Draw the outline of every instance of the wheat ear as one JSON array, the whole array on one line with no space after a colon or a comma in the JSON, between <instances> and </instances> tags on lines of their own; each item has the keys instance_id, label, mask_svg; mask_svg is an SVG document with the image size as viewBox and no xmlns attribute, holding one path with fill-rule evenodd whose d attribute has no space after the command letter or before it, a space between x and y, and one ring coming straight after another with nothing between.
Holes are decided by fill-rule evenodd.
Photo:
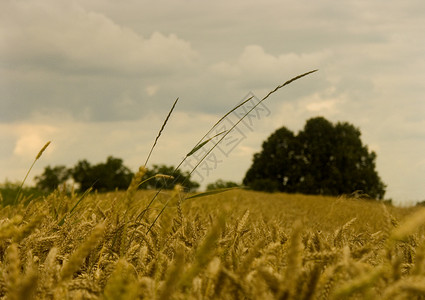
<instances>
[{"instance_id":1,"label":"wheat ear","mask_svg":"<svg viewBox=\"0 0 425 300\"><path fill-rule=\"evenodd\" d=\"M62 281L66 281L66 280L71 278L74 273L79 270L80 267L83 263L85 259L90 252L98 243L104 232L106 226L105 223L99 223L93 230L89 237L88 237L78 249L73 252L68 260L64 265L61 272L60 276Z\"/></svg>"},{"instance_id":2,"label":"wheat ear","mask_svg":"<svg viewBox=\"0 0 425 300\"><path fill-rule=\"evenodd\" d=\"M38 160L49 145L50 145L51 141L48 141L41 149L38 153L29 169L20 186L18 192L14 201L14 203L15 205L18 201L18 199L22 191L23 186L29 174L37 160Z\"/></svg>"}]
</instances>

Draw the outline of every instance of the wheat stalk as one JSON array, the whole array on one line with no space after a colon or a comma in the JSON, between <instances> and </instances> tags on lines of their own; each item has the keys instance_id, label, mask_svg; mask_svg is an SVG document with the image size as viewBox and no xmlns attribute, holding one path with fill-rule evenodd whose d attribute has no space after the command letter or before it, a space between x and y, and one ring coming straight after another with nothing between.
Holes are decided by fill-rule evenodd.
<instances>
[{"instance_id":1,"label":"wheat stalk","mask_svg":"<svg viewBox=\"0 0 425 300\"><path fill-rule=\"evenodd\" d=\"M99 223L93 230L90 235L79 248L72 253L67 262L63 266L60 274L60 278L62 282L67 280L71 278L74 273L79 270L80 266L83 264L84 260L93 248L97 246L104 232L106 225L105 223Z\"/></svg>"},{"instance_id":2,"label":"wheat stalk","mask_svg":"<svg viewBox=\"0 0 425 300\"><path fill-rule=\"evenodd\" d=\"M8 298L14 300L19 298L17 292L19 288L20 278L20 263L18 246L15 242L8 247L7 252L7 261L5 281L6 285Z\"/></svg>"},{"instance_id":3,"label":"wheat stalk","mask_svg":"<svg viewBox=\"0 0 425 300\"><path fill-rule=\"evenodd\" d=\"M23 186L28 176L36 162L42 155L43 153L49 145L50 145L51 141L48 141L41 149L38 153L29 169L26 174L19 188L18 192L14 201L14 203L15 205L18 201L18 199L22 191Z\"/></svg>"},{"instance_id":4,"label":"wheat stalk","mask_svg":"<svg viewBox=\"0 0 425 300\"><path fill-rule=\"evenodd\" d=\"M185 180L187 180L211 152L222 142L224 138L238 126L246 117L264 101L271 95L280 89L289 84L301 78L318 71L319 70L313 70L297 76L276 87L275 89L271 91L264 97L255 105L250 109L228 130L222 134L220 132L221 137L211 148L211 149L207 151L192 169L189 173ZM217 125L219 123L229 114L243 104L239 104L229 112L224 115L219 121L215 123L208 133L199 141L193 149L198 149L201 147L197 147L201 144L201 142ZM152 203L156 196L158 195L159 191L158 191L146 208L143 210L141 214L145 212L149 207ZM176 171L183 162L189 155L187 155L175 170ZM162 213L166 206L165 204L164 207L158 215L157 219ZM197 151L193 150L188 153L192 154ZM135 219L137 220L143 216L139 216ZM243 103L247 102L250 99L246 99ZM156 224L154 221L152 225ZM184 181L182 184L186 183ZM211 139L206 140L210 141Z\"/></svg>"},{"instance_id":5,"label":"wheat stalk","mask_svg":"<svg viewBox=\"0 0 425 300\"><path fill-rule=\"evenodd\" d=\"M157 137L156 137L148 155L144 164L144 167L146 167L150 157L156 145L158 140L162 133L177 103L179 99L178 97L173 104L166 118L165 118L164 122L159 131Z\"/></svg>"}]
</instances>

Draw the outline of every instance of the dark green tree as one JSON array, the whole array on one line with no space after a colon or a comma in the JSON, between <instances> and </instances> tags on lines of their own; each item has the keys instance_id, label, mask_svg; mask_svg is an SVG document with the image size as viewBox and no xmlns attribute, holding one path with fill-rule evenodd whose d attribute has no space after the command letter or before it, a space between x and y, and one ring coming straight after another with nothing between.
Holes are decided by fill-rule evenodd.
<instances>
[{"instance_id":1,"label":"dark green tree","mask_svg":"<svg viewBox=\"0 0 425 300\"><path fill-rule=\"evenodd\" d=\"M86 160L80 160L82 161L78 161L76 165L72 168L70 172L73 179L75 183L79 184L79 188L82 192L87 190L94 185L99 178L95 178L93 171L93 168L90 163Z\"/></svg>"},{"instance_id":2,"label":"dark green tree","mask_svg":"<svg viewBox=\"0 0 425 300\"><path fill-rule=\"evenodd\" d=\"M49 166L45 167L44 172L39 176L35 176L36 188L45 192L50 192L58 188L59 185L65 183L70 176L70 170L65 167L61 165L62 166L57 166L53 167Z\"/></svg>"},{"instance_id":3,"label":"dark green tree","mask_svg":"<svg viewBox=\"0 0 425 300\"><path fill-rule=\"evenodd\" d=\"M293 133L284 127L282 127L274 132L262 145L262 152L254 154L253 163L251 167L247 172L242 183L256 190L261 190L270 192L277 191L296 192L296 186L301 175L298 163L298 143Z\"/></svg>"},{"instance_id":4,"label":"dark green tree","mask_svg":"<svg viewBox=\"0 0 425 300\"><path fill-rule=\"evenodd\" d=\"M367 146L363 145L360 138L361 134L359 129L348 123L339 123L335 125L321 116L307 121L303 130L299 132L297 136L285 128L279 129L264 142L262 151L254 155L253 164L246 174L243 183L257 190L272 191L295 192L310 194L336 195L347 194L360 190L374 198L382 199L385 193L385 187L375 169L376 154L368 150Z\"/></svg>"},{"instance_id":5,"label":"dark green tree","mask_svg":"<svg viewBox=\"0 0 425 300\"><path fill-rule=\"evenodd\" d=\"M143 184L141 186L142 189L173 189L177 183L184 187L186 191L191 191L195 190L199 187L199 183L190 180L189 172L184 172L180 170L174 171L175 168L173 166L159 165L154 164L152 167L150 167L142 179L145 180L154 177ZM165 176L157 176L160 175L164 175L173 176L173 178L168 178Z\"/></svg>"},{"instance_id":6,"label":"dark green tree","mask_svg":"<svg viewBox=\"0 0 425 300\"><path fill-rule=\"evenodd\" d=\"M106 161L106 163L100 163L93 166L85 160L79 161L70 172L75 182L79 184L81 191L85 191L91 187L101 192L111 191L117 189L122 190L127 188L131 181L133 174L123 163L122 159L116 158L109 156Z\"/></svg>"},{"instance_id":7,"label":"dark green tree","mask_svg":"<svg viewBox=\"0 0 425 300\"><path fill-rule=\"evenodd\" d=\"M333 175L341 180L339 185L337 182L336 186L347 186L351 187L351 191L359 190L364 192L374 198L383 199L386 187L380 178L376 170L376 160L377 156L374 151L369 151L367 145L363 145L360 138L361 134L359 129L347 123L338 123L335 127L335 135L338 142L335 147L334 152L334 169L343 171ZM338 194L351 192L350 190L344 189L339 189Z\"/></svg>"},{"instance_id":8,"label":"dark green tree","mask_svg":"<svg viewBox=\"0 0 425 300\"><path fill-rule=\"evenodd\" d=\"M335 134L335 129L332 123L322 117L317 117L307 121L303 131L299 132L297 139L300 145L299 152L300 157L299 166L301 175L296 189L299 192L307 194L319 194L334 195L338 194L335 188L339 185L333 181L338 179L338 174L333 173L341 170L335 167L334 161L335 157L334 153L336 149L335 146L339 143L344 143L343 139L339 141Z\"/></svg>"}]
</instances>

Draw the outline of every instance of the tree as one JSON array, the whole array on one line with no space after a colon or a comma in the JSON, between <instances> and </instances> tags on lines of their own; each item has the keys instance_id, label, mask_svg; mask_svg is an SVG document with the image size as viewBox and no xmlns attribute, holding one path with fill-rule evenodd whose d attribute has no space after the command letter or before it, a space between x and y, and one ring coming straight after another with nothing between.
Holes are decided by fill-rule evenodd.
<instances>
[{"instance_id":1,"label":"tree","mask_svg":"<svg viewBox=\"0 0 425 300\"><path fill-rule=\"evenodd\" d=\"M189 172L183 172L180 170L175 171L175 166L158 165L154 164L146 173L143 178L144 181L152 177L155 177L145 182L141 187L143 189L173 189L176 184L180 184L188 191L195 190L199 187L199 183L190 180ZM159 175L168 175L166 176L157 176ZM173 176L173 178L167 177L169 176Z\"/></svg>"},{"instance_id":2,"label":"tree","mask_svg":"<svg viewBox=\"0 0 425 300\"><path fill-rule=\"evenodd\" d=\"M322 117L318 117L307 121L303 131L300 132L297 137L300 147L300 161L301 175L297 187L297 191L307 194L321 194L334 195L338 194L335 188L342 185L342 182L332 182L339 179L339 167L335 168L335 156L339 155L336 148L339 143L344 143L344 139L338 140L335 134L335 129L332 123Z\"/></svg>"},{"instance_id":3,"label":"tree","mask_svg":"<svg viewBox=\"0 0 425 300\"><path fill-rule=\"evenodd\" d=\"M75 182L80 185L80 190L84 191L90 188L90 187L101 192L111 191L117 189L127 189L131 181L133 174L128 168L123 165L122 159L116 158L109 156L106 161L106 163L100 163L93 166L85 160L79 161L71 171L71 174Z\"/></svg>"},{"instance_id":4,"label":"tree","mask_svg":"<svg viewBox=\"0 0 425 300\"><path fill-rule=\"evenodd\" d=\"M349 123L339 123L335 125L321 116L307 121L303 130L296 136L290 131L284 127L277 130L263 143L261 152L254 155L253 163L242 182L253 189L268 191L296 192L308 194L339 195L344 193L349 194L357 190L361 190L374 198L382 199L385 193L385 187L375 169L376 153L369 151L367 147L362 144L360 130Z\"/></svg>"},{"instance_id":5,"label":"tree","mask_svg":"<svg viewBox=\"0 0 425 300\"><path fill-rule=\"evenodd\" d=\"M277 190L291 192L295 192L294 186L297 179L297 173L299 173L297 167L297 142L293 133L284 127L282 127L274 132L262 145L262 152L254 154L253 163L251 167L247 172L242 184L244 184L256 190L261 190L271 192Z\"/></svg>"},{"instance_id":6,"label":"tree","mask_svg":"<svg viewBox=\"0 0 425 300\"><path fill-rule=\"evenodd\" d=\"M94 178L92 167L88 161L86 160L80 160L82 161L78 161L76 165L72 168L70 172L74 182L79 184L79 188L81 191L85 191L89 189L98 179L99 178Z\"/></svg>"},{"instance_id":7,"label":"tree","mask_svg":"<svg viewBox=\"0 0 425 300\"><path fill-rule=\"evenodd\" d=\"M207 191L226 188L238 187L240 185L236 183L231 181L225 181L221 179L219 179L213 183L208 184L206 190L207 188Z\"/></svg>"},{"instance_id":8,"label":"tree","mask_svg":"<svg viewBox=\"0 0 425 300\"><path fill-rule=\"evenodd\" d=\"M49 166L45 167L43 174L39 176L35 176L36 188L45 192L50 192L58 188L59 185L64 183L70 176L70 171L66 167L61 165L62 166L57 166L53 167Z\"/></svg>"}]
</instances>

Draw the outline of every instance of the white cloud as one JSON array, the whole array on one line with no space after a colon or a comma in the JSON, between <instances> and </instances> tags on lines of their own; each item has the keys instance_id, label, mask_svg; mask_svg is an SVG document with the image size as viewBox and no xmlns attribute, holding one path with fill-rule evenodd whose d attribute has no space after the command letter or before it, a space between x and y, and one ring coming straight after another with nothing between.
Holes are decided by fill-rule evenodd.
<instances>
[{"instance_id":1,"label":"white cloud","mask_svg":"<svg viewBox=\"0 0 425 300\"><path fill-rule=\"evenodd\" d=\"M319 113L322 111L334 111L335 109L335 105L337 104L337 100L326 100L324 101L316 102L312 102L306 105L306 109L310 111Z\"/></svg>"},{"instance_id":2,"label":"white cloud","mask_svg":"<svg viewBox=\"0 0 425 300\"><path fill-rule=\"evenodd\" d=\"M323 91L317 92L304 98L300 100L301 105L305 105L305 109L310 112L318 114L335 115L342 112L340 110L346 100L346 96L342 94L338 95L334 87L331 87Z\"/></svg>"},{"instance_id":3,"label":"white cloud","mask_svg":"<svg viewBox=\"0 0 425 300\"><path fill-rule=\"evenodd\" d=\"M9 136L9 140L13 141L13 150L11 154L21 161L30 161L34 159L41 149L50 139L53 134L57 133L58 129L52 125L42 124L20 123L13 126L4 125L0 126L0 132L2 135L7 132L7 136ZM54 146L49 146L43 154L44 155L49 155L53 150Z\"/></svg>"},{"instance_id":4,"label":"white cloud","mask_svg":"<svg viewBox=\"0 0 425 300\"><path fill-rule=\"evenodd\" d=\"M146 87L145 90L148 95L151 96L155 95L159 90L160 86L158 85L150 85Z\"/></svg>"},{"instance_id":5,"label":"white cloud","mask_svg":"<svg viewBox=\"0 0 425 300\"><path fill-rule=\"evenodd\" d=\"M13 152L15 155L27 157L35 156L37 152L37 148L39 150L41 149L43 145L43 141L41 137L39 135L35 134L28 134L30 135L25 135L20 137L17 141Z\"/></svg>"},{"instance_id":6,"label":"white cloud","mask_svg":"<svg viewBox=\"0 0 425 300\"><path fill-rule=\"evenodd\" d=\"M273 55L265 51L261 45L250 45L245 47L242 53L233 61L224 61L213 64L209 69L214 73L222 77L223 80L230 79L242 81L248 81L251 86L266 83L275 82L276 78L281 78L285 75L288 76L288 74L296 75L319 67L331 55L330 51L323 51L311 53L304 53L300 54L292 53L284 53L277 55Z\"/></svg>"},{"instance_id":7,"label":"white cloud","mask_svg":"<svg viewBox=\"0 0 425 300\"><path fill-rule=\"evenodd\" d=\"M192 48L189 42L182 40L174 34L163 34L159 32L154 32L147 38L138 34L130 28L118 25L101 13L86 10L74 3L51 1L41 2L37 1L17 2L13 1L4 7L7 17L1 22L4 29L0 36L0 40L3 45L1 52L2 56L17 65L27 68L29 63L32 68L42 65L56 71L61 71L85 73L98 72L114 72L136 74L144 74L153 72L162 73L171 70L175 71L182 67L189 68L198 58L198 54Z\"/></svg>"}]
</instances>

